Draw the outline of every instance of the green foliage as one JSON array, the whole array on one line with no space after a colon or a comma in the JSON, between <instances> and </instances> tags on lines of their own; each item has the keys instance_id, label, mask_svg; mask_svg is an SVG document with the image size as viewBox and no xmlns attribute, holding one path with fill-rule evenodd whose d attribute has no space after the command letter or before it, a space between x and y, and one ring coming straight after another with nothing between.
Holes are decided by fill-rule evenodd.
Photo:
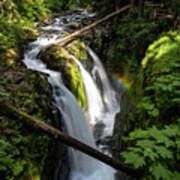
<instances>
[{"instance_id":1,"label":"green foliage","mask_svg":"<svg viewBox=\"0 0 180 180\"><path fill-rule=\"evenodd\" d=\"M0 129L0 137L1 135L0 144L0 177L5 180L16 180L21 178L24 179L30 178L30 176L33 176L39 174L39 176L42 172L44 164L44 161L47 156L48 150L47 152L48 147L47 147L49 139L48 136L40 134L34 131L29 132L25 130L21 123L17 124L14 120L11 120L11 123L8 123L7 118L5 122L0 119L1 124Z\"/></svg>"},{"instance_id":2,"label":"green foliage","mask_svg":"<svg viewBox=\"0 0 180 180\"><path fill-rule=\"evenodd\" d=\"M12 114L8 117L0 113L0 179L7 180L35 180L35 179L39 180L42 174L44 164L49 152L48 149L50 138L46 135L40 131L35 129L27 124L21 123L17 117ZM48 87L48 83L45 77L37 73L28 70L23 66L15 66L13 70L10 68L1 68L0 83L0 98L5 100L11 104L15 105L17 109L20 109L40 119L45 119L47 124L52 124L52 122L56 122L55 118L59 119L52 114L52 106L50 105L52 92ZM21 79L20 83L16 82ZM7 111L4 108L3 111Z\"/></svg>"},{"instance_id":3,"label":"green foliage","mask_svg":"<svg viewBox=\"0 0 180 180\"><path fill-rule=\"evenodd\" d=\"M180 160L179 156L180 152L179 139L180 141L180 118L176 124L166 125L162 129L158 129L154 126L146 130L141 129L137 129L129 134L129 136L123 139L134 144L133 146L129 147L127 152L122 152L121 155L125 158L125 163L132 164L136 168L144 166L147 168L147 173L143 175L148 179L154 179L158 180L162 179L169 180L171 179L178 180L180 176L180 170L178 165Z\"/></svg>"},{"instance_id":4,"label":"green foliage","mask_svg":"<svg viewBox=\"0 0 180 180\"><path fill-rule=\"evenodd\" d=\"M14 158L19 155L20 155L20 151L14 146L7 141L3 140L5 139L0 139L0 157L1 161L0 166L0 174L3 173L5 173L5 179L9 179L12 174L15 178L16 177L23 171L25 163L26 162L17 158ZM6 174L7 173L9 174Z\"/></svg>"},{"instance_id":5,"label":"green foliage","mask_svg":"<svg viewBox=\"0 0 180 180\"><path fill-rule=\"evenodd\" d=\"M46 0L47 2L47 7L53 12L61 12L61 11L66 9L67 5L67 4L69 0L65 1L61 0L49 0L51 1Z\"/></svg>"},{"instance_id":6,"label":"green foliage","mask_svg":"<svg viewBox=\"0 0 180 180\"><path fill-rule=\"evenodd\" d=\"M118 72L119 70L119 66L123 67L123 66L127 65L130 73L135 72L137 72L137 70L148 46L158 37L162 30L163 28L164 32L169 26L167 21L165 20L152 21L151 16L152 12L153 11L148 9L145 11L145 15L143 19L138 17L138 8L133 8L129 13L129 14L123 17L119 18L115 18L114 23L115 32L117 44L116 50L113 58L109 62L108 67L110 67L114 70Z\"/></svg>"},{"instance_id":7,"label":"green foliage","mask_svg":"<svg viewBox=\"0 0 180 180\"><path fill-rule=\"evenodd\" d=\"M7 97L8 97L10 96L11 95L5 92L0 89L0 96Z\"/></svg>"},{"instance_id":8,"label":"green foliage","mask_svg":"<svg viewBox=\"0 0 180 180\"><path fill-rule=\"evenodd\" d=\"M144 89L144 96L138 105L139 113L145 113L148 123L171 123L180 116L179 111L177 110L180 106L180 70L179 72L180 64L180 50L179 46L180 42L180 32L170 32L153 43L148 49L145 57L142 62L143 69L145 78L143 83ZM168 113L168 118L167 116Z\"/></svg>"},{"instance_id":9,"label":"green foliage","mask_svg":"<svg viewBox=\"0 0 180 180\"><path fill-rule=\"evenodd\" d=\"M165 8L167 8L171 9L171 10L174 14L178 13L176 14L180 13L180 1L178 0L167 0L169 1L165 0L153 0L153 2L158 3L156 2L163 3L165 4Z\"/></svg>"},{"instance_id":10,"label":"green foliage","mask_svg":"<svg viewBox=\"0 0 180 180\"><path fill-rule=\"evenodd\" d=\"M21 17L22 18L26 21L30 19L31 21L35 21L39 19L42 16L46 16L49 11L46 7L47 0L32 0L34 1L30 0L17 0L13 1L15 2L17 9L17 10L19 13Z\"/></svg>"},{"instance_id":11,"label":"green foliage","mask_svg":"<svg viewBox=\"0 0 180 180\"><path fill-rule=\"evenodd\" d=\"M95 1L91 1L89 0L86 4L86 5L89 4L93 10L94 11L97 13L97 16L101 16L101 17L108 14L109 13L113 12L115 9L115 3L111 1L113 0L107 0Z\"/></svg>"},{"instance_id":12,"label":"green foliage","mask_svg":"<svg viewBox=\"0 0 180 180\"><path fill-rule=\"evenodd\" d=\"M40 0L33 1L31 0L26 1L22 0L18 1L14 0L4 0L0 2L0 51L5 53L7 49L12 48L18 53L20 53L21 49L26 42L27 40L31 40L35 38L37 38L36 37L33 31L33 27L34 21L37 21L40 17L45 16L47 15L48 9L43 5L44 1ZM6 55L0 53L1 57L2 57Z\"/></svg>"}]
</instances>

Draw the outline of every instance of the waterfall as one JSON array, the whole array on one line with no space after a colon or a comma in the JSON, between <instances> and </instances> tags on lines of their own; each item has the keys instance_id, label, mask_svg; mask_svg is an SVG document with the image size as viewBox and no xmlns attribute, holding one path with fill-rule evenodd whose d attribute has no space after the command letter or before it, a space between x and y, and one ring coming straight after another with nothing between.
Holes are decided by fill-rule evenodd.
<instances>
[{"instance_id":1,"label":"waterfall","mask_svg":"<svg viewBox=\"0 0 180 180\"><path fill-rule=\"evenodd\" d=\"M100 77L102 88L103 95L101 97L100 91L97 86L96 81L95 82L96 77L94 73L94 80L91 76L90 73L87 72L82 65L80 61L79 61L73 56L72 56L78 65L80 69L83 80L85 87L86 92L88 101L88 109L90 116L90 122L92 125L96 125L98 123L103 123L104 127L103 134L101 135L105 137L112 136L114 124L114 121L116 113L119 112L119 105L116 99L116 93L112 88L110 84L106 73L99 59L95 53L88 47L87 48L87 49L95 63L94 67L92 71L93 72L97 71Z\"/></svg>"},{"instance_id":2,"label":"waterfall","mask_svg":"<svg viewBox=\"0 0 180 180\"><path fill-rule=\"evenodd\" d=\"M86 12L88 11L83 11L78 15L73 14L56 18L52 24L41 28L42 32L39 37L36 41L29 44L29 47L25 53L23 61L27 68L35 70L49 75L48 80L52 87L53 91L54 104L60 112L65 125L65 128L68 134L89 145L96 148L95 141L92 133L83 113L74 96L65 86L61 77L61 73L53 71L47 68L45 64L39 59L38 60L38 55L43 48L47 45L54 43L60 39L62 32L66 32L68 24L63 23L63 19L66 19L69 23L72 19L74 20L86 17L90 17L93 15ZM93 57L95 65L94 68L96 68L102 82L103 86L103 96L101 93L97 84L96 83L95 76L92 78L91 74L86 71L83 67L81 63L73 56L80 69L83 79L85 87L88 100L88 110L93 123L95 124L99 121L103 121L105 127L105 131L106 135L111 135L112 128L114 119L111 118L114 116L115 109L113 105L114 99L112 101L109 96L110 95L114 97L115 93L110 86L107 76L103 68L90 48L88 48L89 54ZM87 155L71 148L69 148L70 165L71 169L69 180L114 180L114 174L115 170L110 167ZM55 29L58 32L54 32Z\"/></svg>"},{"instance_id":3,"label":"waterfall","mask_svg":"<svg viewBox=\"0 0 180 180\"><path fill-rule=\"evenodd\" d=\"M101 88L103 103L104 101L104 109L105 111L102 110L103 114L100 117L103 124L105 125L103 135L105 137L112 136L113 132L115 115L120 111L120 106L118 101L116 100L118 99L117 96L116 92L113 90L110 84L109 80L101 62L99 58L95 53L90 47L87 47L87 50L91 57L94 62L94 67L92 71L92 73L94 81L98 78L100 79ZM91 99L88 100L91 101Z\"/></svg>"},{"instance_id":4,"label":"waterfall","mask_svg":"<svg viewBox=\"0 0 180 180\"><path fill-rule=\"evenodd\" d=\"M101 117L104 111L103 108L104 108L102 98L100 94L100 92L97 86L91 76L84 68L80 62L73 56L72 57L76 62L78 65L80 69L83 80L85 86L85 90L87 95L88 103L88 109L90 116L90 122L93 126L94 125L98 122L98 120L97 118Z\"/></svg>"}]
</instances>

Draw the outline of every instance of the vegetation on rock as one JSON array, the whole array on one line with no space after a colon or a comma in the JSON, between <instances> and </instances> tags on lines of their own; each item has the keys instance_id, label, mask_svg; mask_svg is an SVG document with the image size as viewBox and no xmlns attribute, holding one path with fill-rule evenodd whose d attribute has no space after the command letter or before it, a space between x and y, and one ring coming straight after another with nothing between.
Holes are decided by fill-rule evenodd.
<instances>
[{"instance_id":1,"label":"vegetation on rock","mask_svg":"<svg viewBox=\"0 0 180 180\"><path fill-rule=\"evenodd\" d=\"M81 36L85 39L94 41L91 44L102 58L105 66L109 71L117 74L131 82L129 87L122 98L122 102L121 113L117 115L115 127L115 136L114 155L118 158L135 167L145 167L146 171L144 175L146 179L171 179L176 180L180 179L179 175L180 149L179 143L180 93L180 39L179 24L180 0L134 1L132 0L133 6L129 12L122 14L91 32L92 36L88 34ZM0 7L0 98L5 99L18 108L41 119L45 119L47 123L60 127L58 114L51 103L51 90L44 75L28 70L22 65L21 61L25 45L30 41L36 39L38 35L36 28L40 23L47 24L49 19L48 16L51 13L60 13L65 10L73 8L78 6L87 8L96 12L98 17L103 16L113 11L120 6L127 4L127 1L113 1L109 0L95 1L69 0L65 1L61 0L1 0ZM11 180L23 179L38 180L42 178L42 174L46 175L45 166L47 158L51 159L53 151L48 148L51 143L50 138L38 131L16 122L15 117L10 118L0 114L0 179ZM81 75L78 66L70 55L71 54L82 61L85 66L89 66L88 56L84 42L79 39L74 39L64 47L57 45L53 45L46 48L40 55L49 68L55 70L61 70L65 83L77 99L79 104L83 109L87 109L87 100ZM58 150L62 150L60 154L63 156L64 147L59 145ZM52 174L47 174L50 179ZM122 135L126 135L123 141Z\"/></svg>"},{"instance_id":2,"label":"vegetation on rock","mask_svg":"<svg viewBox=\"0 0 180 180\"><path fill-rule=\"evenodd\" d=\"M139 127L142 127L146 129L137 129L129 134L129 137L123 139L130 142L131 147L126 148L129 150L120 154L125 158L125 162L132 164L137 168L143 166L147 167L147 173L145 176L149 179L179 179L179 167L178 167L180 147L179 146L179 126L180 128L179 119L180 115L178 110L180 101L179 97L180 77L179 71L180 63L179 59L180 55L180 36L179 31L175 32L170 32L165 34L151 45L147 49L145 58L142 61L142 67L139 73L139 78L141 75L141 83L131 88L137 87L131 93L139 91L138 102L136 97L134 98L136 101L130 109L135 108L136 111L127 111L128 119L127 119L131 125L133 121L133 117L136 117L135 127L138 127L137 123L140 122ZM136 113L136 116L132 113Z\"/></svg>"},{"instance_id":3,"label":"vegetation on rock","mask_svg":"<svg viewBox=\"0 0 180 180\"><path fill-rule=\"evenodd\" d=\"M38 131L28 127L29 126L25 127L22 123L17 123L12 113L11 118L10 118L0 114L0 124L1 122L0 131L0 157L1 161L0 166L0 177L3 179L40 179L41 175L43 171L45 160L47 158L48 154L49 137ZM48 86L46 78L38 73L31 72L21 67L21 71L17 65L13 70L8 68L1 69L0 84L0 97L13 104L18 108L22 109L30 114L35 114L35 116L41 119L46 119L46 122L52 124L56 124L56 119L52 112L53 108L51 104L51 91Z\"/></svg>"},{"instance_id":4,"label":"vegetation on rock","mask_svg":"<svg viewBox=\"0 0 180 180\"><path fill-rule=\"evenodd\" d=\"M73 59L69 53L69 52L73 54L74 56L78 55L79 60L86 60L87 58L87 54L84 43L80 41L76 40L75 42L70 43L64 48L58 44L47 47L45 51L40 55L42 60L45 62L50 69L57 70L61 71L64 82L77 99L79 104L83 109L87 109L87 100L84 88L84 86L81 74L78 66L74 59Z\"/></svg>"}]
</instances>

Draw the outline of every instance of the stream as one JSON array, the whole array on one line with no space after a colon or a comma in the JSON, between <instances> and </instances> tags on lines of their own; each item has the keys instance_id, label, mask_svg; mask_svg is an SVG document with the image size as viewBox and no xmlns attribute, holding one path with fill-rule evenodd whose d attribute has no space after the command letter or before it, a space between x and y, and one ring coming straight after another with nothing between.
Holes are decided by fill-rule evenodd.
<instances>
[{"instance_id":1,"label":"stream","mask_svg":"<svg viewBox=\"0 0 180 180\"><path fill-rule=\"evenodd\" d=\"M93 65L92 71L88 72L83 66L80 61L73 56L72 57L76 62L80 70L82 76L87 98L88 102L88 108L86 113L83 112L73 94L65 86L60 72L58 72L48 69L46 65L38 58L38 54L48 45L55 43L60 39L61 39L64 33L69 33L70 31L69 27L72 22L80 22L89 18L92 18L95 14L86 12L88 11L79 9L75 12L69 11L64 15L53 19L50 25L39 27L40 31L40 35L36 41L30 43L24 55L24 59L23 61L27 68L35 70L49 75L48 80L52 87L53 91L54 104L60 112L68 134L89 145L100 150L105 153L110 155L106 144L100 143L112 136L114 124L115 115L120 111L120 107L116 93L111 86L107 75L99 58L91 48L87 46L87 52L92 59ZM68 148L70 162L69 163L71 171L68 180L115 180L114 176L115 170L99 161L71 148ZM99 126L103 127L98 138L100 142L97 147L96 142L98 140L94 138L93 131Z\"/></svg>"}]
</instances>

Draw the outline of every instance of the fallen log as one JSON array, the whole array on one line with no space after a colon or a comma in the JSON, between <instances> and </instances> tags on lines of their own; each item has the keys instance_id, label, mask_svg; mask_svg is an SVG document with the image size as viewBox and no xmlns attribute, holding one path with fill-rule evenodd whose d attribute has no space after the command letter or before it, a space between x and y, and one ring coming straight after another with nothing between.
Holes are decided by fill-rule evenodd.
<instances>
[{"instance_id":1,"label":"fallen log","mask_svg":"<svg viewBox=\"0 0 180 180\"><path fill-rule=\"evenodd\" d=\"M120 13L125 11L131 7L131 5L126 5L128 6L125 6L120 9L119 9L112 13L108 15L103 18L98 20L91 24L87 26L86 26L83 28L79 30L74 32L75 33L72 33L61 39L56 43L60 44L63 43L63 42L68 40L88 30L107 20L116 15Z\"/></svg>"},{"instance_id":2,"label":"fallen log","mask_svg":"<svg viewBox=\"0 0 180 180\"><path fill-rule=\"evenodd\" d=\"M70 136L63 132L47 124L42 121L35 118L36 117L31 116L8 103L2 100L0 100L0 110L1 114L12 117L12 116L17 118L16 119L22 121L20 122L25 123L28 125L34 126L34 127L42 130L46 133L55 137L59 136L58 137L58 138L62 143L66 145L74 148L94 158L99 160L104 163L118 170L120 170L128 174L128 175L139 179L139 178L143 176L143 172L142 169L137 170L132 168L117 160L110 157L91 147Z\"/></svg>"}]
</instances>

